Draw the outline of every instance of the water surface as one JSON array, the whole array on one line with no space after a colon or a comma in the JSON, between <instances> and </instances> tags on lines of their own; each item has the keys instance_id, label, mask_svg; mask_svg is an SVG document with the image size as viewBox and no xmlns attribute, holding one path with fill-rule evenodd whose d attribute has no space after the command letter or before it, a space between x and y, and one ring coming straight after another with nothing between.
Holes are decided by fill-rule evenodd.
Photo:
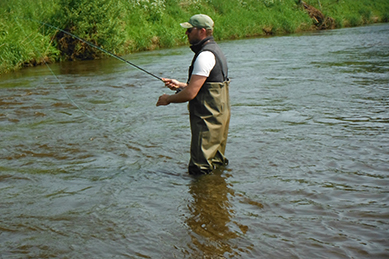
<instances>
[{"instance_id":1,"label":"water surface","mask_svg":"<svg viewBox=\"0 0 389 259\"><path fill-rule=\"evenodd\" d=\"M160 81L115 59L64 63L25 69L14 73L0 76L0 251L2 258L389 258L389 212L388 208L389 162L389 25L381 25L308 33L280 37L260 38L219 43L228 58L230 68L232 115L227 151L230 164L225 170L199 178L190 177L186 171L189 155L190 131L186 104L174 104L164 107L155 107L159 95L169 92ZM185 80L192 54L187 47L129 55L125 58L157 75Z\"/></svg>"}]
</instances>

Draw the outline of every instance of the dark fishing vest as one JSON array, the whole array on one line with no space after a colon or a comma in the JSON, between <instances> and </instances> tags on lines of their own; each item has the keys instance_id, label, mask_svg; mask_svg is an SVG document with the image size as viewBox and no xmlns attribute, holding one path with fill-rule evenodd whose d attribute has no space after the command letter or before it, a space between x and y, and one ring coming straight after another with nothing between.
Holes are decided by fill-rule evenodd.
<instances>
[{"instance_id":1,"label":"dark fishing vest","mask_svg":"<svg viewBox=\"0 0 389 259\"><path fill-rule=\"evenodd\" d=\"M195 61L200 53L204 51L209 51L214 54L216 59L216 63L209 76L205 82L222 82L227 81L228 75L227 61L224 55L217 44L214 40L212 36L206 38L197 44L190 47L195 54L190 67L189 66L189 70L188 83L190 79L193 71L193 66Z\"/></svg>"},{"instance_id":2,"label":"dark fishing vest","mask_svg":"<svg viewBox=\"0 0 389 259\"><path fill-rule=\"evenodd\" d=\"M216 117L220 117L222 114L227 116L226 119L229 118L229 100L228 87L230 82L228 78L228 71L226 58L212 37L208 37L198 44L190 46L195 53L192 63L189 69L189 80L193 71L193 65L200 53L204 51L211 51L215 56L216 63L209 76L199 91L196 97L189 102L189 111L191 115L202 119L203 120L208 120L208 123L216 123ZM210 115L214 118L209 118ZM223 123L220 122L216 124Z\"/></svg>"}]
</instances>

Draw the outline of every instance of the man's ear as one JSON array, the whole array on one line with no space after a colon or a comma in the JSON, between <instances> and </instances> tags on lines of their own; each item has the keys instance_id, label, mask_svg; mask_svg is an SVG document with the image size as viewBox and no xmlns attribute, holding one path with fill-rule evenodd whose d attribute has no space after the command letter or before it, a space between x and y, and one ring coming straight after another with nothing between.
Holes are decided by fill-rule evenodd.
<instances>
[{"instance_id":1,"label":"man's ear","mask_svg":"<svg viewBox=\"0 0 389 259\"><path fill-rule=\"evenodd\" d=\"M202 34L206 34L207 32L208 31L204 28L201 28L200 30Z\"/></svg>"}]
</instances>

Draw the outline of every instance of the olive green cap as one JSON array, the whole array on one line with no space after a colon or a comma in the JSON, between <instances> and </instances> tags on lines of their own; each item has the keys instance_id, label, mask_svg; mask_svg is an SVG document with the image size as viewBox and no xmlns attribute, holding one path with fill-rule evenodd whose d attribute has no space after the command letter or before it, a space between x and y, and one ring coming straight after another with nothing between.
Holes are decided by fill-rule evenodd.
<instances>
[{"instance_id":1,"label":"olive green cap","mask_svg":"<svg viewBox=\"0 0 389 259\"><path fill-rule=\"evenodd\" d=\"M212 19L208 16L204 14L196 14L190 18L188 22L181 23L180 25L184 28L193 28L193 27L209 29L213 29L214 23Z\"/></svg>"}]
</instances>

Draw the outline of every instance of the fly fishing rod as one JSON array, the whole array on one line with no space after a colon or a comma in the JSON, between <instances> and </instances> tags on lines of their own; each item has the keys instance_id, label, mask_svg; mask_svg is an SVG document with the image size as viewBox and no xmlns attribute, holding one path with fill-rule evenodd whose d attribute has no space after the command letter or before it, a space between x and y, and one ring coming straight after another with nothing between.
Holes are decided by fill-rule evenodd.
<instances>
[{"instance_id":1,"label":"fly fishing rod","mask_svg":"<svg viewBox=\"0 0 389 259\"><path fill-rule=\"evenodd\" d=\"M132 66L148 74L161 81L163 81L162 78L140 67L135 64L116 55L96 45L77 36L69 32L52 25L45 23L41 21L33 20L34 21L46 26L53 28L71 36L93 47L98 49L103 52L110 55L111 56Z\"/></svg>"}]
</instances>

